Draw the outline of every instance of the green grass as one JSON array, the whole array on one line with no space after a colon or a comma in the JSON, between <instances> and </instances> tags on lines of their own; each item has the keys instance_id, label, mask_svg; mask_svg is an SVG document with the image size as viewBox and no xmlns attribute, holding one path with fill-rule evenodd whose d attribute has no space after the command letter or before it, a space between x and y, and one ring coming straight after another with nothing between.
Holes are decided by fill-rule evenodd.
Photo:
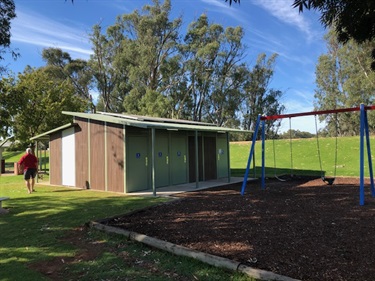
<instances>
[{"instance_id":1,"label":"green grass","mask_svg":"<svg viewBox=\"0 0 375 281\"><path fill-rule=\"evenodd\" d=\"M8 170L13 171L14 167L14 163L19 161L22 156L25 152L23 151L4 151L1 158L5 159L5 164L6 170ZM42 170L46 170L49 171L49 151L45 152L47 153L42 152L39 156L39 164L42 164Z\"/></svg>"},{"instance_id":2,"label":"green grass","mask_svg":"<svg viewBox=\"0 0 375 281\"><path fill-rule=\"evenodd\" d=\"M25 152L15 151L4 151L2 155L6 162L18 162L21 157Z\"/></svg>"},{"instance_id":3,"label":"green grass","mask_svg":"<svg viewBox=\"0 0 375 281\"><path fill-rule=\"evenodd\" d=\"M50 260L57 257L62 260L73 256L80 250L69 244L62 242L61 238L65 236L67 232L92 220L110 217L162 202L168 199L149 197L145 198L128 196L111 193L49 186L40 184L36 185L36 192L30 195L26 191L22 176L0 176L0 196L6 196L12 199L3 202L3 206L11 211L7 214L0 215L0 276L2 281L21 280L49 280L45 277L27 267L32 263ZM64 269L64 280L175 280L176 276L185 280L253 280L240 274L225 271L187 258L179 257L160 251L151 249L139 243L129 241L118 235L108 234L95 230L89 230L86 235L85 240L89 243L105 243L107 250L94 260L84 261L70 265L66 265ZM125 253L133 262L127 262L123 257Z\"/></svg>"},{"instance_id":4,"label":"green grass","mask_svg":"<svg viewBox=\"0 0 375 281\"><path fill-rule=\"evenodd\" d=\"M291 161L290 140L275 140L275 150L272 140L266 140L265 145L265 157L266 175L271 176L276 173L277 175L289 173L293 170L293 174L316 175L320 176L321 172L316 139L292 139L292 159ZM360 172L359 167L359 137L340 137L338 140L338 145L336 171L336 176L351 176L358 177ZM251 142L233 142L230 145L232 175L236 175L243 176L246 167L250 149ZM319 144L323 171L326 176L334 176L335 164L335 138L319 138ZM260 176L261 158L261 141L257 141L255 148L255 155L256 175ZM369 176L367 153L365 148L365 176ZM370 137L371 151L374 155L375 151L375 137ZM250 177L255 173L251 168ZM276 156L276 170L275 166L274 155ZM253 167L253 161L250 166ZM372 157L373 162L375 157Z\"/></svg>"}]
</instances>

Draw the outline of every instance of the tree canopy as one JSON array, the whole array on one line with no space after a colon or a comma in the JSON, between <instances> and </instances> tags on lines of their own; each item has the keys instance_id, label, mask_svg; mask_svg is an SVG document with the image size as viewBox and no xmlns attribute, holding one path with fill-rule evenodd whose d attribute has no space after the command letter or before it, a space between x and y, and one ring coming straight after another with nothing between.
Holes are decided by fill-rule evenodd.
<instances>
[{"instance_id":1,"label":"tree canopy","mask_svg":"<svg viewBox=\"0 0 375 281\"><path fill-rule=\"evenodd\" d=\"M345 44L339 42L335 30L331 29L325 37L327 44L327 53L320 56L316 68L316 72L315 109L322 110L352 107L357 106L361 103L368 104L373 104L375 101L374 97L375 87L375 72L371 70L371 52L375 47L375 39L361 44L352 39ZM335 135L337 130L337 135L357 135L359 132L359 120L357 115L352 114L342 114L321 116L325 121L327 125L327 132L331 135ZM374 116L374 112L368 112L370 130L373 131L375 122Z\"/></svg>"},{"instance_id":2,"label":"tree canopy","mask_svg":"<svg viewBox=\"0 0 375 281\"><path fill-rule=\"evenodd\" d=\"M189 24L186 34L181 34L182 17L170 18L171 1L167 0L162 3L154 0L152 5L145 5L141 11L137 10L131 13L118 16L116 23L103 31L99 25L94 26L91 37L94 53L89 63L93 71L95 84L100 93L99 97L98 110L129 113L170 118L175 118L214 123L218 126L234 126L252 129L252 122L248 119L259 112L258 106L267 113L272 110L279 113L285 109L278 101L282 92L268 88L273 72L276 55L267 60L266 55L262 55L254 68L244 62L246 47L243 43L244 30L240 27L224 27L220 24L211 22L205 13ZM250 100L257 100L252 104Z\"/></svg>"},{"instance_id":3,"label":"tree canopy","mask_svg":"<svg viewBox=\"0 0 375 281\"><path fill-rule=\"evenodd\" d=\"M301 13L306 9L311 9L318 10L321 14L320 20L325 27L332 27L334 28L339 42L345 43L352 39L359 43L363 43L375 39L375 0L295 0L293 4L293 8L298 8ZM373 60L371 67L375 71L375 47L370 55Z\"/></svg>"},{"instance_id":4,"label":"tree canopy","mask_svg":"<svg viewBox=\"0 0 375 281\"><path fill-rule=\"evenodd\" d=\"M373 39L375 36L375 1L371 0L338 0L334 1L330 0L294 0L293 7L298 8L301 13L305 9L315 9L320 11L321 15L320 19L323 25L326 27L334 26L339 40L341 42L346 42L351 38L360 43L364 42L364 41Z\"/></svg>"},{"instance_id":5,"label":"tree canopy","mask_svg":"<svg viewBox=\"0 0 375 281\"><path fill-rule=\"evenodd\" d=\"M0 0L0 61L4 60L4 54L10 50L11 36L11 20L15 18L16 16L15 9L15 5L13 0ZM5 66L0 65L0 73L1 73L6 70ZM18 55L15 51L11 51L12 55L15 59Z\"/></svg>"},{"instance_id":6,"label":"tree canopy","mask_svg":"<svg viewBox=\"0 0 375 281\"><path fill-rule=\"evenodd\" d=\"M19 73L17 77L11 77L0 79L0 116L2 117L0 121L0 132L2 137L12 135L23 144L28 144L30 138L34 136L62 125L71 121L71 117L63 114L62 111L85 111L87 108L87 102L75 94L75 85L68 79L59 77L55 75L46 67L35 69L27 67L23 73Z\"/></svg>"},{"instance_id":7,"label":"tree canopy","mask_svg":"<svg viewBox=\"0 0 375 281\"><path fill-rule=\"evenodd\" d=\"M75 111L88 110L90 88L98 92L97 110L119 113L125 112L135 114L209 122L220 126L253 129L252 117L259 113L280 114L285 108L279 102L282 92L269 87L274 71L277 55L271 55L268 59L265 54L260 54L255 65L250 65L244 59L247 47L243 44L244 30L240 26L224 28L221 24L211 22L206 14L201 15L189 25L185 33L181 33L182 17L171 18L171 0L165 0L162 4L157 0L153 0L153 5L145 5L142 9L118 16L114 24L103 29L100 25L95 25L90 36L93 54L88 61L75 60L67 53L57 48L47 48L42 51L42 57L47 65L36 69L28 68L17 77L0 79L0 117L0 127L4 135L12 132L22 140L66 123L66 117L56 113L62 110ZM33 123L29 129L27 125L27 116L31 116ZM45 116L51 116L49 121Z\"/></svg>"},{"instance_id":8,"label":"tree canopy","mask_svg":"<svg viewBox=\"0 0 375 281\"><path fill-rule=\"evenodd\" d=\"M312 9L317 10L321 13L320 21L326 28L333 27L335 28L337 38L341 43L345 43L349 41L349 39L353 39L358 43L362 43L368 41L370 41L375 38L375 0L294 0L293 5L292 3L293 8L298 8L299 12L303 12L306 8L308 10ZM372 70L375 70L375 47L370 56L373 60L371 66ZM229 2L230 6L233 3L240 3L240 0L225 0L225 2Z\"/></svg>"}]
</instances>

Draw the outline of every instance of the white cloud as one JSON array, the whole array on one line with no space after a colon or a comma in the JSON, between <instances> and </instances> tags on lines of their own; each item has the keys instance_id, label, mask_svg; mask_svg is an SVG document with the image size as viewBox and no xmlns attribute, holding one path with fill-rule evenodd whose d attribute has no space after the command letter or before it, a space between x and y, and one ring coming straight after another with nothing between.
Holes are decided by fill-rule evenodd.
<instances>
[{"instance_id":1,"label":"white cloud","mask_svg":"<svg viewBox=\"0 0 375 281\"><path fill-rule=\"evenodd\" d=\"M92 52L88 39L88 35L79 28L73 28L59 22L47 18L39 14L32 13L21 11L17 11L17 17L12 24L12 41L43 47L58 47L65 51L72 52L78 57L87 59Z\"/></svg>"},{"instance_id":2,"label":"white cloud","mask_svg":"<svg viewBox=\"0 0 375 281\"><path fill-rule=\"evenodd\" d=\"M215 6L222 9L228 9L228 3L224 2L225 1L215 0L202 0L202 2L207 4Z\"/></svg>"},{"instance_id":3,"label":"white cloud","mask_svg":"<svg viewBox=\"0 0 375 281\"><path fill-rule=\"evenodd\" d=\"M292 8L292 0L266 0L268 1L260 0L252 0L253 4L261 7L267 11L273 16L283 22L296 27L300 30L307 35L308 39L310 40L315 37L315 31L314 33L310 25L310 24L304 16L298 12L298 9Z\"/></svg>"},{"instance_id":4,"label":"white cloud","mask_svg":"<svg viewBox=\"0 0 375 281\"><path fill-rule=\"evenodd\" d=\"M207 8L210 12L215 11L213 12L224 14L228 17L240 23L241 23L242 26L246 26L248 23L247 19L246 21L246 16L240 8L242 7L235 4L231 6L229 6L229 4L223 0L201 0L202 3L207 5Z\"/></svg>"}]
</instances>

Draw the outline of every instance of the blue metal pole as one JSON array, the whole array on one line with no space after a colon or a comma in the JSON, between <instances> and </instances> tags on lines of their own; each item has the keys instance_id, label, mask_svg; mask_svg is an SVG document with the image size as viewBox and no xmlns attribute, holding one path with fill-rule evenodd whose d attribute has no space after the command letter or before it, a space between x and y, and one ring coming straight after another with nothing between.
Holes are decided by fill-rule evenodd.
<instances>
[{"instance_id":1,"label":"blue metal pole","mask_svg":"<svg viewBox=\"0 0 375 281\"><path fill-rule=\"evenodd\" d=\"M264 190L265 188L265 120L263 120L262 123L262 172L261 185L261 189Z\"/></svg>"},{"instance_id":2,"label":"blue metal pole","mask_svg":"<svg viewBox=\"0 0 375 281\"><path fill-rule=\"evenodd\" d=\"M251 147L249 155L246 169L243 182L241 191L241 195L244 195L246 187L249 171L251 160L253 156L254 152L254 149L256 141L258 131L260 122L260 119L261 115L258 115L258 116L254 133L253 134L252 144Z\"/></svg>"},{"instance_id":3,"label":"blue metal pole","mask_svg":"<svg viewBox=\"0 0 375 281\"><path fill-rule=\"evenodd\" d=\"M360 205L363 206L365 201L364 186L364 129L365 121L364 123L365 117L365 109L364 104L361 104L360 107L360 196Z\"/></svg>"},{"instance_id":4,"label":"blue metal pole","mask_svg":"<svg viewBox=\"0 0 375 281\"><path fill-rule=\"evenodd\" d=\"M371 153L370 141L368 124L367 111L365 111L365 121L364 119L365 125L365 130L366 138L367 150L368 158L369 172L371 185L371 189L372 197L375 197L374 179L373 176L373 169Z\"/></svg>"}]
</instances>

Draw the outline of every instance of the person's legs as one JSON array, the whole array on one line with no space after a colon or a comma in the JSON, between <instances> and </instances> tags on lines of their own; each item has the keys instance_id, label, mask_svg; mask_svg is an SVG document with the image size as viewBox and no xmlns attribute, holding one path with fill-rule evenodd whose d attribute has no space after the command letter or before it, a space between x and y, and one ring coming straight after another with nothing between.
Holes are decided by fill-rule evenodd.
<instances>
[{"instance_id":1,"label":"person's legs","mask_svg":"<svg viewBox=\"0 0 375 281\"><path fill-rule=\"evenodd\" d=\"M37 170L35 169L33 169L31 175L31 187L33 192L35 191L34 188L35 182L35 178L37 174Z\"/></svg>"},{"instance_id":2,"label":"person's legs","mask_svg":"<svg viewBox=\"0 0 375 281\"><path fill-rule=\"evenodd\" d=\"M28 189L28 190L29 195L32 191L32 189L30 183L30 179L26 179L25 181L27 189Z\"/></svg>"},{"instance_id":3,"label":"person's legs","mask_svg":"<svg viewBox=\"0 0 375 281\"><path fill-rule=\"evenodd\" d=\"M35 177L32 177L31 180L31 190L34 191L36 191L34 189L35 181Z\"/></svg>"},{"instance_id":4,"label":"person's legs","mask_svg":"<svg viewBox=\"0 0 375 281\"><path fill-rule=\"evenodd\" d=\"M24 173L24 178L29 195L32 191L32 187L30 183L30 177L31 179L30 172L31 171L27 170Z\"/></svg>"}]
</instances>

